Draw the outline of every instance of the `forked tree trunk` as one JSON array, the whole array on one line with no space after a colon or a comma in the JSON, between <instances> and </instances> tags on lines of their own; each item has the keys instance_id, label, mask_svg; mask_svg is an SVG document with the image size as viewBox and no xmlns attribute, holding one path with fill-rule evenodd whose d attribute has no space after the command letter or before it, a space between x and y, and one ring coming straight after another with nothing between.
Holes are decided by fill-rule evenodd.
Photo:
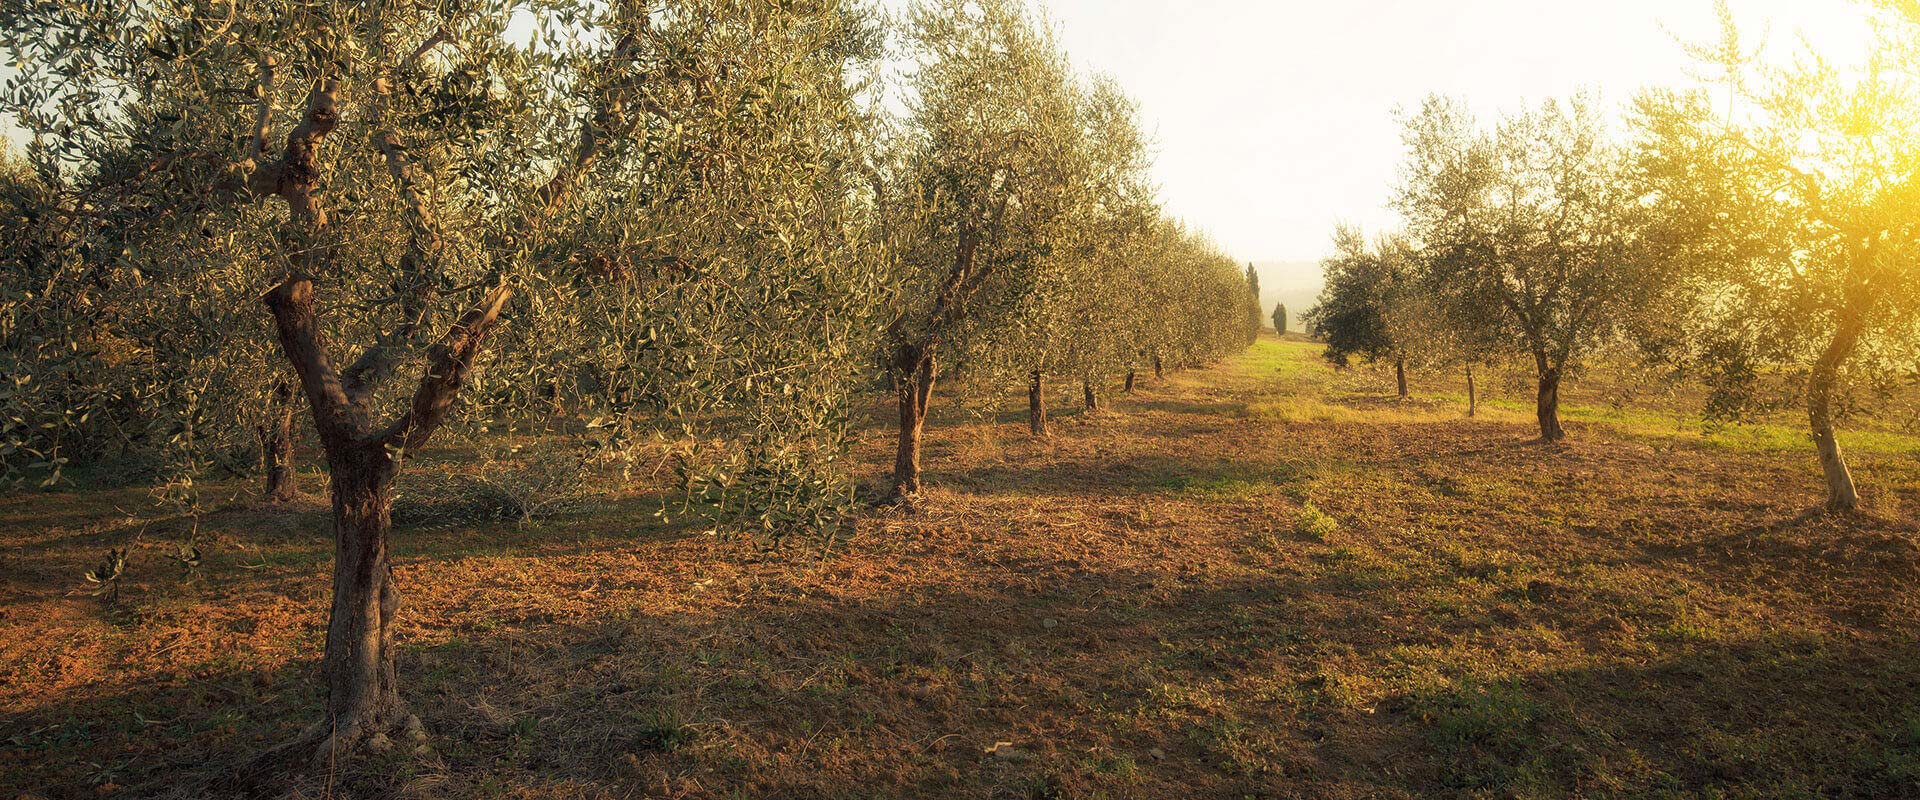
<instances>
[{"instance_id":1,"label":"forked tree trunk","mask_svg":"<svg viewBox=\"0 0 1920 800\"><path fill-rule=\"evenodd\" d=\"M1041 370L1036 369L1029 372L1029 419L1031 436L1042 437L1047 435L1047 427L1046 410L1044 401L1043 374Z\"/></svg>"},{"instance_id":2,"label":"forked tree trunk","mask_svg":"<svg viewBox=\"0 0 1920 800\"><path fill-rule=\"evenodd\" d=\"M294 454L293 423L294 416L293 386L286 378L276 380L268 399L266 417L258 427L265 481L262 499L268 503L284 503L298 496L292 468Z\"/></svg>"},{"instance_id":3,"label":"forked tree trunk","mask_svg":"<svg viewBox=\"0 0 1920 800\"><path fill-rule=\"evenodd\" d=\"M920 347L902 346L896 356L895 375L899 424L895 463L889 495L893 499L905 498L919 492L922 488L919 462L920 446L935 376L935 363L931 353L924 353Z\"/></svg>"},{"instance_id":4,"label":"forked tree trunk","mask_svg":"<svg viewBox=\"0 0 1920 800\"><path fill-rule=\"evenodd\" d=\"M1559 391L1562 371L1558 367L1546 366L1543 358L1538 375L1538 388L1536 410L1541 440L1551 442L1563 441L1566 437L1559 418Z\"/></svg>"},{"instance_id":5,"label":"forked tree trunk","mask_svg":"<svg viewBox=\"0 0 1920 800\"><path fill-rule=\"evenodd\" d=\"M1836 436L1835 423L1835 396L1839 389L1839 370L1853 352L1863 328L1858 311L1849 307L1829 344L1815 364L1808 378L1808 406L1810 426L1824 475L1827 491L1826 509L1833 511L1854 511L1860 507L1860 498Z\"/></svg>"},{"instance_id":6,"label":"forked tree trunk","mask_svg":"<svg viewBox=\"0 0 1920 800\"><path fill-rule=\"evenodd\" d=\"M1475 417L1477 413L1477 388L1472 364L1466 365L1466 375L1469 406L1467 412L1469 418Z\"/></svg>"},{"instance_id":7,"label":"forked tree trunk","mask_svg":"<svg viewBox=\"0 0 1920 800\"><path fill-rule=\"evenodd\" d=\"M283 351L299 375L329 466L336 547L333 594L323 666L327 695L326 716L293 741L263 757L262 761L298 759L303 748L316 767L335 762L363 749L378 751L391 746L394 733L416 740L425 738L418 719L408 714L398 695L392 648L392 620L399 604L388 560L393 478L399 473L399 456L424 446L441 423L470 374L483 339L496 322L510 293L504 283L491 291L431 349L428 366L406 411L383 428L373 422L372 388L360 381L369 371L358 363L343 374L332 368L318 324L318 309L312 282L294 276L268 294Z\"/></svg>"},{"instance_id":8,"label":"forked tree trunk","mask_svg":"<svg viewBox=\"0 0 1920 800\"><path fill-rule=\"evenodd\" d=\"M1097 392L1090 378L1083 378L1083 392L1086 411L1095 411L1099 409L1099 402Z\"/></svg>"},{"instance_id":9,"label":"forked tree trunk","mask_svg":"<svg viewBox=\"0 0 1920 800\"><path fill-rule=\"evenodd\" d=\"M1131 395L1134 391L1136 379L1136 370L1130 369L1126 372L1123 392L1127 394Z\"/></svg>"},{"instance_id":10,"label":"forked tree trunk","mask_svg":"<svg viewBox=\"0 0 1920 800\"><path fill-rule=\"evenodd\" d=\"M1402 399L1406 399L1410 397L1408 387L1405 364L1405 359L1396 357L1395 366L1398 397Z\"/></svg>"}]
</instances>

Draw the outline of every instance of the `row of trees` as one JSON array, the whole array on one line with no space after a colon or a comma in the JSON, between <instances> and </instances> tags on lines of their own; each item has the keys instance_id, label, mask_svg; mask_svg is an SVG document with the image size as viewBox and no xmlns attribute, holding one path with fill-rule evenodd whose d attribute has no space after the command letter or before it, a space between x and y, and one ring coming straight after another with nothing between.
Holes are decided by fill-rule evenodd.
<instances>
[{"instance_id":1,"label":"row of trees","mask_svg":"<svg viewBox=\"0 0 1920 800\"><path fill-rule=\"evenodd\" d=\"M1044 23L1020 0L923 0L897 25L854 0L486 1L455 5L270 1L237 5L17 3L0 12L0 35L19 72L5 85L5 105L34 137L27 159L0 168L0 356L7 368L0 459L10 478L56 482L69 467L136 463L130 477L246 474L260 452L280 482L309 420L329 475L337 556L325 661L327 714L285 750L324 761L420 732L398 692L390 637L399 594L387 560L392 501L401 466L445 429L465 441L499 428L573 433L572 446L618 455L646 442L673 442L686 478L765 531L834 527L854 500L854 471L845 454L862 390L884 381L897 395L900 446L887 493L901 497L920 489L919 441L938 376L959 373L981 382L1056 373L1082 380L1090 405L1104 380L1148 366L1200 364L1246 345L1252 298L1235 262L1159 210L1146 179L1147 147L1133 103L1108 80L1075 76ZM894 46L914 65L904 86L882 79ZM887 112L898 90L908 113Z\"/></svg>"},{"instance_id":2,"label":"row of trees","mask_svg":"<svg viewBox=\"0 0 1920 800\"><path fill-rule=\"evenodd\" d=\"M1920 15L1912 4L1888 0L1873 13L1879 36L1862 69L1852 74L1809 54L1787 67L1762 67L1723 4L1721 41L1697 51L1725 79L1722 89L1648 91L1633 103L1630 136L1613 137L1598 106L1585 97L1542 105L1483 127L1458 103L1435 97L1404 120L1408 157L1396 201L1407 231L1370 244L1355 230L1336 235L1337 255L1325 262L1328 287L1309 318L1333 361L1390 360L1404 370L1406 364L1455 365L1518 357L1529 359L1537 377L1537 417L1542 439L1562 439L1557 403L1562 378L1603 346L1629 343L1652 360L1707 379L1712 417L1737 420L1780 404L1782 386L1802 401L1833 510L1857 509L1860 498L1835 437L1836 424L1859 400L1920 376L1920 149Z\"/></svg>"}]
</instances>

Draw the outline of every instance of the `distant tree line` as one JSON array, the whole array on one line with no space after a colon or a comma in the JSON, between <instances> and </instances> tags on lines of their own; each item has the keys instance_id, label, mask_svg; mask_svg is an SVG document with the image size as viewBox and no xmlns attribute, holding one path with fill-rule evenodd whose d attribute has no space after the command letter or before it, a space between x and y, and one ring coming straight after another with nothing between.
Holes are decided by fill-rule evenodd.
<instances>
[{"instance_id":1,"label":"distant tree line","mask_svg":"<svg viewBox=\"0 0 1920 800\"><path fill-rule=\"evenodd\" d=\"M1565 438L1559 415L1561 383L1599 349L1623 344L1649 361L1707 381L1710 419L1741 420L1797 397L1824 474L1829 509L1856 510L1861 500L1835 434L1846 415L1874 396L1920 377L1920 128L1920 5L1886 0L1870 11L1878 35L1863 71L1852 76L1808 53L1789 66L1762 68L1724 3L1720 42L1692 49L1725 83L1720 89L1646 91L1632 103L1630 136L1613 137L1600 107L1586 97L1551 101L1483 127L1460 103L1436 97L1403 119L1407 156L1396 201L1407 230L1369 245L1358 231L1341 228L1325 267L1327 287L1306 320L1336 365L1357 358L1395 363L1404 397L1406 365L1464 365L1472 387L1472 365L1494 359L1525 359L1536 374L1536 416L1542 440Z\"/></svg>"}]
</instances>

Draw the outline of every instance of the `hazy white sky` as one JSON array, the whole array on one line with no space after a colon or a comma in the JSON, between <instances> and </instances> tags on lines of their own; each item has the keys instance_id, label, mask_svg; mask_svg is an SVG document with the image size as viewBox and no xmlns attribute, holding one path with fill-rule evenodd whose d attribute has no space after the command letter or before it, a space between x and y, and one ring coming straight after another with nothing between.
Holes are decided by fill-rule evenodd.
<instances>
[{"instance_id":1,"label":"hazy white sky","mask_svg":"<svg viewBox=\"0 0 1920 800\"><path fill-rule=\"evenodd\" d=\"M1394 219L1384 207L1402 151L1392 113L1435 92L1462 97L1486 114L1590 87L1611 103L1625 102L1643 85L1683 83L1690 62L1673 37L1710 42L1718 30L1710 0L1050 0L1066 48L1082 67L1111 73L1138 99L1159 143L1157 175L1170 211L1209 231L1239 260L1316 260L1326 252L1334 224L1344 219L1377 231ZM1730 0L1745 28L1771 23L1769 42L1790 47L1802 32L1819 47L1856 48L1866 40L1860 12L1851 0Z\"/></svg>"}]
</instances>

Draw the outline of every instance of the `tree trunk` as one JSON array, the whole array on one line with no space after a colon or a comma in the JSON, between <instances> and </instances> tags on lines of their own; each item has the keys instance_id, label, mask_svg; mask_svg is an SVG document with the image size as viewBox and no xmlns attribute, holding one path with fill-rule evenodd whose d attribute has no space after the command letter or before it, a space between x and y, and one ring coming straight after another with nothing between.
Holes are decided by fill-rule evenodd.
<instances>
[{"instance_id":1,"label":"tree trunk","mask_svg":"<svg viewBox=\"0 0 1920 800\"><path fill-rule=\"evenodd\" d=\"M1863 328L1859 313L1850 306L1845 312L1833 338L1816 363L1808 378L1808 408L1811 432L1815 441L1827 488L1826 508L1831 511L1854 511L1860 507L1860 498L1836 437L1834 400L1839 386L1839 369L1853 352Z\"/></svg>"},{"instance_id":2,"label":"tree trunk","mask_svg":"<svg viewBox=\"0 0 1920 800\"><path fill-rule=\"evenodd\" d=\"M917 346L901 347L895 366L899 427L895 464L889 496L894 500L917 494L922 488L919 462L920 446L935 376L935 364L932 356Z\"/></svg>"},{"instance_id":3,"label":"tree trunk","mask_svg":"<svg viewBox=\"0 0 1920 800\"><path fill-rule=\"evenodd\" d=\"M1152 360L1153 369L1156 379L1164 379L1164 374L1162 360L1159 355L1155 355Z\"/></svg>"},{"instance_id":4,"label":"tree trunk","mask_svg":"<svg viewBox=\"0 0 1920 800\"><path fill-rule=\"evenodd\" d=\"M294 499L297 495L292 467L294 455L293 422L294 417L293 386L286 378L277 379L268 399L266 419L258 426L265 480L262 499L268 503L282 503Z\"/></svg>"},{"instance_id":5,"label":"tree trunk","mask_svg":"<svg viewBox=\"0 0 1920 800\"><path fill-rule=\"evenodd\" d=\"M388 559L392 482L399 468L385 447L361 447L329 455L336 545L333 597L326 643L324 670L328 694L327 714L318 756L330 760L338 751L363 746L376 753L392 746L389 733L402 729L415 738L421 736L419 721L408 714L398 694L392 647L392 623L399 603Z\"/></svg>"},{"instance_id":6,"label":"tree trunk","mask_svg":"<svg viewBox=\"0 0 1920 800\"><path fill-rule=\"evenodd\" d=\"M1086 411L1095 411L1099 409L1099 402L1096 390L1090 378L1083 378L1083 392Z\"/></svg>"},{"instance_id":7,"label":"tree trunk","mask_svg":"<svg viewBox=\"0 0 1920 800\"><path fill-rule=\"evenodd\" d=\"M1406 399L1410 397L1407 381L1405 365L1405 361L1402 356L1401 358L1396 358L1395 366L1398 395L1399 399Z\"/></svg>"},{"instance_id":8,"label":"tree trunk","mask_svg":"<svg viewBox=\"0 0 1920 800\"><path fill-rule=\"evenodd\" d=\"M1030 432L1033 436L1042 437L1047 435L1047 423L1043 392L1043 372L1036 368L1029 373L1029 412Z\"/></svg>"},{"instance_id":9,"label":"tree trunk","mask_svg":"<svg viewBox=\"0 0 1920 800\"><path fill-rule=\"evenodd\" d=\"M1130 368L1125 375L1124 393L1131 395L1134 391L1136 378L1136 371Z\"/></svg>"},{"instance_id":10,"label":"tree trunk","mask_svg":"<svg viewBox=\"0 0 1920 800\"><path fill-rule=\"evenodd\" d=\"M1467 412L1469 418L1475 417L1477 413L1477 389L1472 364L1466 365L1466 374L1469 405Z\"/></svg>"},{"instance_id":11,"label":"tree trunk","mask_svg":"<svg viewBox=\"0 0 1920 800\"><path fill-rule=\"evenodd\" d=\"M1558 412L1561 371L1559 367L1547 366L1545 360L1541 358L1538 376L1537 416L1541 440L1551 442L1563 441L1566 435L1561 425Z\"/></svg>"}]
</instances>

